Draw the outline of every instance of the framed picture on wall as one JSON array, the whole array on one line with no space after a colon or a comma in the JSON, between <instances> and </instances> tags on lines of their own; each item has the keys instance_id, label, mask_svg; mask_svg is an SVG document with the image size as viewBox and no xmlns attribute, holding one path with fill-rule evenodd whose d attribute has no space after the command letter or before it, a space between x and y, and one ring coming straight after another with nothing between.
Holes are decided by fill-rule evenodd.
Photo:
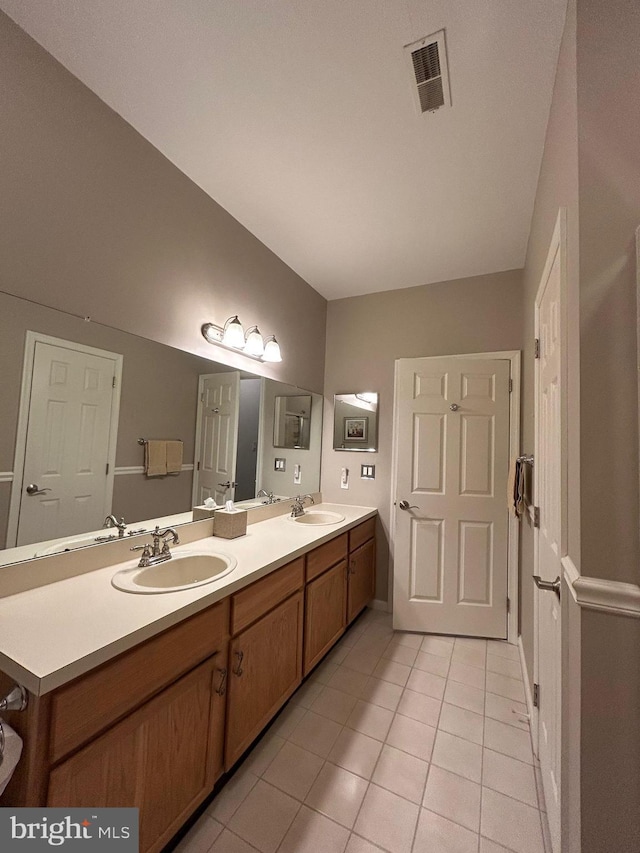
<instances>
[{"instance_id":1,"label":"framed picture on wall","mask_svg":"<svg viewBox=\"0 0 640 853\"><path fill-rule=\"evenodd\" d=\"M368 425L368 417L363 417L361 418L344 418L344 441L367 441Z\"/></svg>"}]
</instances>

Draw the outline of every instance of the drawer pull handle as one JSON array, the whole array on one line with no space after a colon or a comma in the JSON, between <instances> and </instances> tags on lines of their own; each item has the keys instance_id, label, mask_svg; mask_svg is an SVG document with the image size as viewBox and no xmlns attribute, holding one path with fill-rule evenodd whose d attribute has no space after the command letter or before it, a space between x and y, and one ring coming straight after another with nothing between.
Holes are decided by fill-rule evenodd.
<instances>
[{"instance_id":1,"label":"drawer pull handle","mask_svg":"<svg viewBox=\"0 0 640 853\"><path fill-rule=\"evenodd\" d=\"M237 651L233 653L237 658L237 662L236 666L232 670L233 674L239 677L243 674L242 663L245 654L241 651Z\"/></svg>"},{"instance_id":2,"label":"drawer pull handle","mask_svg":"<svg viewBox=\"0 0 640 853\"><path fill-rule=\"evenodd\" d=\"M220 696L224 696L226 692L227 670L226 668L222 668L217 671L220 673L220 682L218 687L215 692Z\"/></svg>"},{"instance_id":3,"label":"drawer pull handle","mask_svg":"<svg viewBox=\"0 0 640 853\"><path fill-rule=\"evenodd\" d=\"M354 559L349 562L349 574L353 574L352 575L356 574L356 563L355 559Z\"/></svg>"}]
</instances>

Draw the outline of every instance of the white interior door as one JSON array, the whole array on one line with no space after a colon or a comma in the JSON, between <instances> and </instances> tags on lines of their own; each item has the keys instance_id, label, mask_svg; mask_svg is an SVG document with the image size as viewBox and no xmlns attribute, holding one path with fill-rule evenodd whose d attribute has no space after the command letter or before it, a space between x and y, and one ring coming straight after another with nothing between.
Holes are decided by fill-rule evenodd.
<instances>
[{"instance_id":1,"label":"white interior door","mask_svg":"<svg viewBox=\"0 0 640 853\"><path fill-rule=\"evenodd\" d=\"M119 388L115 387L121 356L61 341L55 345L36 339L32 366L25 451L18 520L17 545L23 545L100 528L111 509L113 472L108 470L109 460L115 452L117 421L114 411L119 399Z\"/></svg>"},{"instance_id":2,"label":"white interior door","mask_svg":"<svg viewBox=\"0 0 640 853\"><path fill-rule=\"evenodd\" d=\"M394 578L394 628L406 630L499 638L507 637L508 517L506 494L509 446L509 360L470 358L404 359L397 361L396 386L396 490Z\"/></svg>"},{"instance_id":3,"label":"white interior door","mask_svg":"<svg viewBox=\"0 0 640 853\"><path fill-rule=\"evenodd\" d=\"M235 371L225 373L201 376L199 384L199 397L196 432L196 469L194 479L194 503L201 506L206 498L213 497L218 505L234 497L239 411L240 372Z\"/></svg>"},{"instance_id":4,"label":"white interior door","mask_svg":"<svg viewBox=\"0 0 640 853\"><path fill-rule=\"evenodd\" d=\"M536 326L540 355L536 369L536 405L535 496L540 512L540 525L536 532L536 574L546 586L556 582L559 591L563 551L563 407L562 272L561 253L556 234L536 302ZM536 651L535 670L539 691L537 722L538 757L540 761L549 825L554 851L560 851L561 680L561 610L559 592L536 588Z\"/></svg>"}]
</instances>

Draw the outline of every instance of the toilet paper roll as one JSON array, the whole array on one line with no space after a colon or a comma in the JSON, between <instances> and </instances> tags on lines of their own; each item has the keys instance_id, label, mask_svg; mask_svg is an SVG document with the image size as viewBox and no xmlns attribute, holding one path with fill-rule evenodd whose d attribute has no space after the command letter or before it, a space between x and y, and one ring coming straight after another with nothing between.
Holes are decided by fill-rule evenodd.
<instances>
[{"instance_id":1,"label":"toilet paper roll","mask_svg":"<svg viewBox=\"0 0 640 853\"><path fill-rule=\"evenodd\" d=\"M0 799L11 778L20 758L23 746L23 742L19 735L4 721L0 721L4 732L4 750L2 763L0 765Z\"/></svg>"}]
</instances>

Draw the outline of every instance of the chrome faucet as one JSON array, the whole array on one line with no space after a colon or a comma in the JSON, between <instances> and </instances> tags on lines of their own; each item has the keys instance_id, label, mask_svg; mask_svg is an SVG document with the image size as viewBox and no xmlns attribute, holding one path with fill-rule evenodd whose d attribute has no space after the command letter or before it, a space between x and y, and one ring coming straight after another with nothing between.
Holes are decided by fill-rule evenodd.
<instances>
[{"instance_id":1,"label":"chrome faucet","mask_svg":"<svg viewBox=\"0 0 640 853\"><path fill-rule=\"evenodd\" d=\"M272 491L268 492L264 489L260 489L256 496L257 498L264 497L268 499L263 503L271 504L275 503L278 499L277 499Z\"/></svg>"},{"instance_id":2,"label":"chrome faucet","mask_svg":"<svg viewBox=\"0 0 640 853\"><path fill-rule=\"evenodd\" d=\"M146 543L143 545L133 547L129 550L134 551L142 550L142 554L137 567L143 568L172 559L170 548L170 544L179 544L179 538L177 533L174 528L168 528L161 532L157 525L152 535L153 543ZM162 540L162 548L160 543Z\"/></svg>"},{"instance_id":3,"label":"chrome faucet","mask_svg":"<svg viewBox=\"0 0 640 853\"><path fill-rule=\"evenodd\" d=\"M118 531L118 537L116 538L123 539L126 528L125 518L121 516L120 522L116 519L115 515L111 514L106 517L103 523L103 528L107 529L112 528L116 528ZM109 535L105 536L99 536L95 538L95 542L100 542L109 541L115 539L115 535Z\"/></svg>"},{"instance_id":4,"label":"chrome faucet","mask_svg":"<svg viewBox=\"0 0 640 853\"><path fill-rule=\"evenodd\" d=\"M310 494L306 494L301 496L299 495L294 498L294 502L291 508L292 509L291 516L293 518L298 518L304 514L304 502L308 499L312 505L314 502L314 498Z\"/></svg>"}]
</instances>

